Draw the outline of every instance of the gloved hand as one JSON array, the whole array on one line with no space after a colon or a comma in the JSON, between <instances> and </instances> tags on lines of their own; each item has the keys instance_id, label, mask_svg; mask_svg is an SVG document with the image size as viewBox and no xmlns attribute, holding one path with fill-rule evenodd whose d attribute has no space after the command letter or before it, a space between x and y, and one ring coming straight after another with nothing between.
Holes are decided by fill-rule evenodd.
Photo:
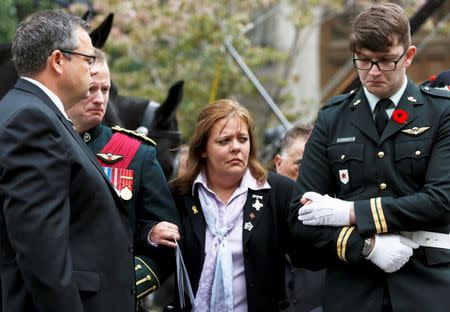
<instances>
[{"instance_id":1,"label":"gloved hand","mask_svg":"<svg viewBox=\"0 0 450 312\"><path fill-rule=\"evenodd\" d=\"M389 273L395 272L405 265L409 260L413 253L413 249L419 248L418 244L407 238L397 234L383 234L381 235L375 235L375 244L373 250L366 258L366 259L371 261L381 269L386 272Z\"/></svg>"},{"instance_id":2,"label":"gloved hand","mask_svg":"<svg viewBox=\"0 0 450 312\"><path fill-rule=\"evenodd\" d=\"M312 202L303 206L298 212L298 219L302 221L306 225L316 226L317 225L342 226L350 225L350 210L353 206L353 202L346 201L331 197L327 195L323 196L315 192L306 192L301 198L313 201Z\"/></svg>"}]
</instances>

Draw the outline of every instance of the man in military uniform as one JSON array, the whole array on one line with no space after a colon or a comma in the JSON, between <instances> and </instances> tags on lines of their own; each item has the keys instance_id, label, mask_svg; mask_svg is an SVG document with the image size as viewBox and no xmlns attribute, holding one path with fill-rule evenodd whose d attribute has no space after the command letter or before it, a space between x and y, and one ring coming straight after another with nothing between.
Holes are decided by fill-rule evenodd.
<instances>
[{"instance_id":1,"label":"man in military uniform","mask_svg":"<svg viewBox=\"0 0 450 312\"><path fill-rule=\"evenodd\" d=\"M174 240L180 239L178 231L179 217L172 197L162 170L156 158L155 142L144 135L118 127L109 128L101 124L109 98L110 78L106 57L102 51L95 49L96 61L92 70L92 80L89 98L80 102L67 111L75 127L96 157L119 195L124 203L128 213L135 241L134 251L136 255L135 262L137 300L157 289L161 284L175 268ZM137 233L150 233L142 237L136 237Z\"/></svg>"},{"instance_id":2,"label":"man in military uniform","mask_svg":"<svg viewBox=\"0 0 450 312\"><path fill-rule=\"evenodd\" d=\"M350 40L354 64L362 84L360 89L333 98L325 104L319 113L316 124L307 144L298 181L301 189L301 209L292 214L291 231L298 246L314 247L312 255L321 256L328 267L324 311L448 311L450 304L448 293L450 285L450 242L449 238L450 174L450 92L426 87L420 89L406 77L406 69L411 65L416 49L411 43L409 20L400 6L392 4L379 4L362 12L355 20Z\"/></svg>"}]
</instances>

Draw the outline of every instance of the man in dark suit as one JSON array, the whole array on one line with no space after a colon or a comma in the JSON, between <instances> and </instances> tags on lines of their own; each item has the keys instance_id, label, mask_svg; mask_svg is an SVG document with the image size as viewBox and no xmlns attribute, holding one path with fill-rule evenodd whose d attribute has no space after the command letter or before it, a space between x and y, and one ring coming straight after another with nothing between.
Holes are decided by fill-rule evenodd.
<instances>
[{"instance_id":1,"label":"man in dark suit","mask_svg":"<svg viewBox=\"0 0 450 312\"><path fill-rule=\"evenodd\" d=\"M303 268L297 268L293 267L288 256L286 269L287 275L287 292L294 305L294 311L297 312L321 311L321 307L323 299L325 278L326 270L313 271ZM300 125L294 125L284 136L280 144L279 152L275 155L274 160L275 169L278 174L288 177L295 181L299 174L301 167L301 162L303 157L305 145L311 132L311 127Z\"/></svg>"},{"instance_id":2,"label":"man in dark suit","mask_svg":"<svg viewBox=\"0 0 450 312\"><path fill-rule=\"evenodd\" d=\"M95 49L96 61L91 71L92 75L92 82L90 88L90 96L70 108L67 112L75 127L76 131L80 134L103 168L123 200L128 213L136 244L135 252L140 260L146 262L136 271L137 291L137 298L141 299L158 288L175 269L174 239L178 240L180 237L178 232L179 216L163 172L159 163L156 158L155 142L142 134L118 127L109 128L101 124L108 103L110 86L111 86L109 70L105 54L100 49ZM152 276L151 280L145 281L146 276Z\"/></svg>"},{"instance_id":3,"label":"man in dark suit","mask_svg":"<svg viewBox=\"0 0 450 312\"><path fill-rule=\"evenodd\" d=\"M20 23L12 47L13 60L20 76L15 86L5 96L0 103L0 246L1 250L0 267L2 286L3 310L10 312L37 311L53 312L70 311L76 312L89 311L135 311L135 287L132 237L125 209L115 191L68 119L65 111L89 94L90 70L95 60L94 51L85 23L81 19L60 11L42 11L30 16Z\"/></svg>"},{"instance_id":4,"label":"man in dark suit","mask_svg":"<svg viewBox=\"0 0 450 312\"><path fill-rule=\"evenodd\" d=\"M303 206L291 217L291 230L299 246L310 245L328 264L324 311L447 311L450 304L448 293L450 282L450 242L449 238L450 170L450 92L417 86L406 77L406 69L411 65L416 49L411 43L409 20L400 6L392 4L380 4L363 11L355 20L350 40L355 65L363 87L352 92L332 98L323 107L307 144L298 181L301 191Z\"/></svg>"}]
</instances>

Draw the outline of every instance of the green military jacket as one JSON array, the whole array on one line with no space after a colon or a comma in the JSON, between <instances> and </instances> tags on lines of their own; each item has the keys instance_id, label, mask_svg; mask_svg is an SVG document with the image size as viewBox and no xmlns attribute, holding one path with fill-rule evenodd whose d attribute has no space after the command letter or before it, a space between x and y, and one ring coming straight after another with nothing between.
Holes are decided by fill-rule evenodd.
<instances>
[{"instance_id":1,"label":"green military jacket","mask_svg":"<svg viewBox=\"0 0 450 312\"><path fill-rule=\"evenodd\" d=\"M322 107L313 131L306 146L298 182L301 190L300 197L308 190L355 202L356 225L343 227L315 227L305 226L296 218L300 198L295 200L291 216L291 231L301 251L303 246L313 247L312 255L323 260L328 269L324 309L328 311L381 311L384 286L388 287L393 311L448 311L450 304L450 249L420 247L403 268L392 274L386 273L361 256L364 238L377 234L424 230L449 234L450 228L450 92L426 88L419 88L410 81L396 109L401 111L406 120L390 118L381 138L377 132L369 105L362 88L351 93L334 97Z\"/></svg>"},{"instance_id":2,"label":"green military jacket","mask_svg":"<svg viewBox=\"0 0 450 312\"><path fill-rule=\"evenodd\" d=\"M147 293L154 291L175 269L174 250L163 246L152 246L147 241L148 232L159 222L166 221L179 225L179 216L172 196L162 170L156 158L156 150L153 141L126 129L117 129L135 139L139 139L141 143L127 169L133 170L132 196L128 200L123 199L129 218L135 241L134 251L137 256L136 263L137 294L138 299ZM100 124L81 135L91 151L96 154L98 159L103 160L103 156L99 153L109 141L113 134L112 129Z\"/></svg>"}]
</instances>

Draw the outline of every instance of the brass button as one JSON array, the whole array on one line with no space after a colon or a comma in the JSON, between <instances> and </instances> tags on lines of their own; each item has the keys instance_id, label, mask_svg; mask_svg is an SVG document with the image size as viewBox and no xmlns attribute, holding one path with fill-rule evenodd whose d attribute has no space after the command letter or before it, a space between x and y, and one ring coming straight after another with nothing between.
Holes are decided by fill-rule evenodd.
<instances>
[{"instance_id":1,"label":"brass button","mask_svg":"<svg viewBox=\"0 0 450 312\"><path fill-rule=\"evenodd\" d=\"M415 153L416 156L420 156L421 155L421 151L419 150L418 149Z\"/></svg>"},{"instance_id":2,"label":"brass button","mask_svg":"<svg viewBox=\"0 0 450 312\"><path fill-rule=\"evenodd\" d=\"M383 151L379 151L381 152L378 152L377 156L380 158L382 158L386 155L385 154Z\"/></svg>"},{"instance_id":3,"label":"brass button","mask_svg":"<svg viewBox=\"0 0 450 312\"><path fill-rule=\"evenodd\" d=\"M346 156L343 154L342 156L341 154L341 158L340 156L341 160L344 160Z\"/></svg>"},{"instance_id":4,"label":"brass button","mask_svg":"<svg viewBox=\"0 0 450 312\"><path fill-rule=\"evenodd\" d=\"M385 183L381 183L379 186L380 190L385 190L387 188L387 184Z\"/></svg>"}]
</instances>

